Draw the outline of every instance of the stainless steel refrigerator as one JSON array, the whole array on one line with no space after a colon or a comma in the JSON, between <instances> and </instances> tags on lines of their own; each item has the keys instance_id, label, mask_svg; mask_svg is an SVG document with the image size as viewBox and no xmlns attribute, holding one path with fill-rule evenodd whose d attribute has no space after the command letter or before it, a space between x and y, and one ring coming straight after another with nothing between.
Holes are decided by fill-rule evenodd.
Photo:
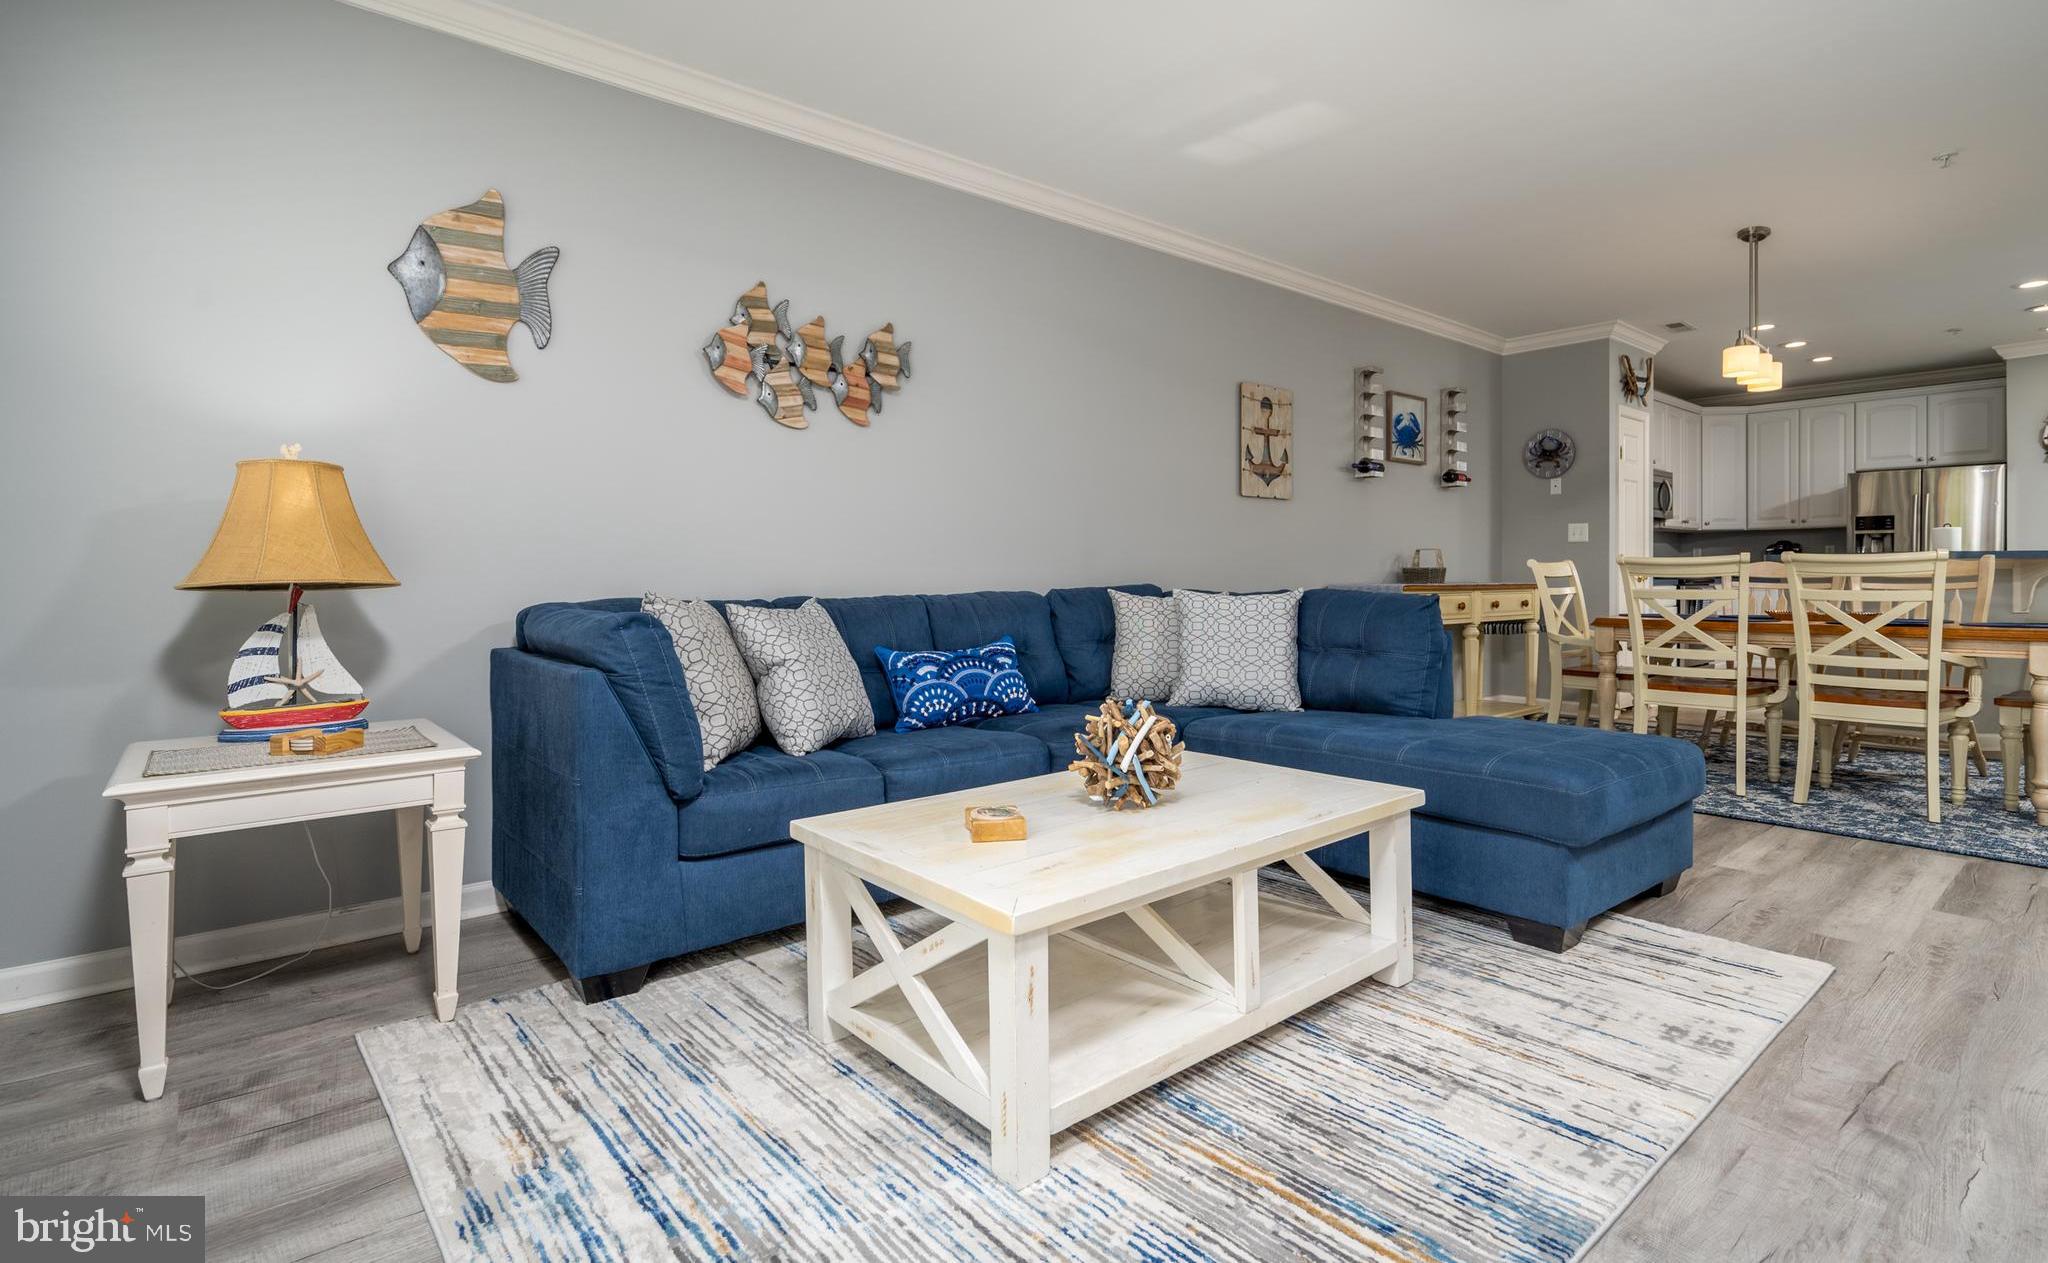
<instances>
[{"instance_id":1,"label":"stainless steel refrigerator","mask_svg":"<svg viewBox=\"0 0 2048 1263\"><path fill-rule=\"evenodd\" d=\"M1879 553L1922 551L1934 547L1933 527L1951 526L1961 529L1961 539L1954 547L1964 550L1997 550L2005 548L2005 464L1993 464L1868 471L1851 475L1848 551Z\"/></svg>"}]
</instances>

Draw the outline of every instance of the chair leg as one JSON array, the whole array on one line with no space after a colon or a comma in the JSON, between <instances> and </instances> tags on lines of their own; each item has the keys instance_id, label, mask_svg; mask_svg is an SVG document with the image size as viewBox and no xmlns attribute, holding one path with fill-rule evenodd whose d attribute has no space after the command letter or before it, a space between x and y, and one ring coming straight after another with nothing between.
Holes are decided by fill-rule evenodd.
<instances>
[{"instance_id":1,"label":"chair leg","mask_svg":"<svg viewBox=\"0 0 2048 1263\"><path fill-rule=\"evenodd\" d=\"M1632 720L1632 730L1637 734L1647 733L1650 720L1650 708L1646 705L1639 704L1633 709ZM1661 714L1658 720L1661 724Z\"/></svg>"},{"instance_id":2,"label":"chair leg","mask_svg":"<svg viewBox=\"0 0 2048 1263\"><path fill-rule=\"evenodd\" d=\"M2000 707L2001 771L2003 786L2003 806L2005 811L2011 812L2017 809L2020 778L2020 755L2025 738L2023 725L2017 721L2017 709Z\"/></svg>"},{"instance_id":3,"label":"chair leg","mask_svg":"<svg viewBox=\"0 0 2048 1263\"><path fill-rule=\"evenodd\" d=\"M1735 795L1746 798L1747 714L1731 710L1726 717L1723 729L1732 734L1734 742L1735 776Z\"/></svg>"},{"instance_id":4,"label":"chair leg","mask_svg":"<svg viewBox=\"0 0 2048 1263\"><path fill-rule=\"evenodd\" d=\"M1941 736L1939 726L1930 724L1926 730L1925 751L1927 763L1926 782L1928 811L1927 815L1930 823L1939 825L1941 817L1940 769Z\"/></svg>"},{"instance_id":5,"label":"chair leg","mask_svg":"<svg viewBox=\"0 0 2048 1263\"><path fill-rule=\"evenodd\" d=\"M1844 726L1837 721L1819 723L1815 754L1820 785L1824 789L1831 789L1835 763L1839 757Z\"/></svg>"},{"instance_id":6,"label":"chair leg","mask_svg":"<svg viewBox=\"0 0 2048 1263\"><path fill-rule=\"evenodd\" d=\"M1591 721L1594 703L1593 695L1581 690L1576 709L1576 726L1583 728L1589 726Z\"/></svg>"},{"instance_id":7,"label":"chair leg","mask_svg":"<svg viewBox=\"0 0 2048 1263\"><path fill-rule=\"evenodd\" d=\"M1959 807L1966 803L1970 771L1971 723L1966 719L1958 719L1952 722L1949 736L1950 750L1950 802Z\"/></svg>"},{"instance_id":8,"label":"chair leg","mask_svg":"<svg viewBox=\"0 0 2048 1263\"><path fill-rule=\"evenodd\" d=\"M1850 727L1846 750L1843 757L1846 762L1853 764L1858 760L1863 745L1864 729L1859 725Z\"/></svg>"},{"instance_id":9,"label":"chair leg","mask_svg":"<svg viewBox=\"0 0 2048 1263\"><path fill-rule=\"evenodd\" d=\"M1782 779L1781 760L1784 720L1782 702L1767 706L1765 719L1767 743L1767 776L1770 784L1780 784Z\"/></svg>"},{"instance_id":10,"label":"chair leg","mask_svg":"<svg viewBox=\"0 0 2048 1263\"><path fill-rule=\"evenodd\" d=\"M1978 735L1974 721L1969 723L1969 736L1971 760L1978 776L1989 776L1988 760Z\"/></svg>"},{"instance_id":11,"label":"chair leg","mask_svg":"<svg viewBox=\"0 0 2048 1263\"><path fill-rule=\"evenodd\" d=\"M1814 748L1816 744L1816 722L1802 713L1797 722L1793 803L1803 805L1808 802L1814 766Z\"/></svg>"},{"instance_id":12,"label":"chair leg","mask_svg":"<svg viewBox=\"0 0 2048 1263\"><path fill-rule=\"evenodd\" d=\"M1676 707L1661 707L1658 712L1657 725L1659 734L1668 737L1675 737L1677 729L1678 711Z\"/></svg>"}]
</instances>

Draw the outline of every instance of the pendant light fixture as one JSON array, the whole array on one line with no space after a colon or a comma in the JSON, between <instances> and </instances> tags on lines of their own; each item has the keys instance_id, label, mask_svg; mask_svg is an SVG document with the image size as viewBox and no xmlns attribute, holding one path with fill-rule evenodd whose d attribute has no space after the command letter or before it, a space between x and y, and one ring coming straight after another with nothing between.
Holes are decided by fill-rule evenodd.
<instances>
[{"instance_id":1,"label":"pendant light fixture","mask_svg":"<svg viewBox=\"0 0 2048 1263\"><path fill-rule=\"evenodd\" d=\"M1755 336L1759 323L1759 245L1772 231L1766 226L1754 225L1739 229L1735 236L1749 248L1749 288L1748 325L1739 333L1735 343L1724 349L1722 359L1722 376L1733 379L1752 393L1763 393L1777 390L1783 387L1783 366Z\"/></svg>"}]
</instances>

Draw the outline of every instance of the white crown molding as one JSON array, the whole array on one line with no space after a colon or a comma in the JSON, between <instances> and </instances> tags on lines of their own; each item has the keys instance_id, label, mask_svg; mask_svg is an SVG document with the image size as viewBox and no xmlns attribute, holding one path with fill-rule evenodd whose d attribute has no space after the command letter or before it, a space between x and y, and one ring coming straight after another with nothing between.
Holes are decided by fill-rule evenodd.
<instances>
[{"instance_id":1,"label":"white crown molding","mask_svg":"<svg viewBox=\"0 0 2048 1263\"><path fill-rule=\"evenodd\" d=\"M1658 337L1624 321L1611 321L1506 338L1500 350L1503 355L1513 355L1596 341L1616 341L1654 356L1663 350L1669 339Z\"/></svg>"},{"instance_id":2,"label":"white crown molding","mask_svg":"<svg viewBox=\"0 0 2048 1263\"><path fill-rule=\"evenodd\" d=\"M315 943L324 948L399 933L402 927L401 904L396 897L334 910L331 922L326 912L293 916L179 937L174 948L179 965L198 974L296 955ZM0 1014L132 987L131 951L124 947L0 969ZM488 880L462 886L460 917L465 920L498 911L495 892ZM422 902L422 923L432 925L430 899Z\"/></svg>"},{"instance_id":3,"label":"white crown molding","mask_svg":"<svg viewBox=\"0 0 2048 1263\"><path fill-rule=\"evenodd\" d=\"M1503 353L1503 339L1487 331L1285 264L741 85L485 0L341 0L353 6L470 41L564 71L1003 204L1497 354Z\"/></svg>"},{"instance_id":4,"label":"white crown molding","mask_svg":"<svg viewBox=\"0 0 2048 1263\"><path fill-rule=\"evenodd\" d=\"M1740 390L1701 396L1693 401L1697 407L1739 406L1767 407L1774 403L1805 402L1954 385L2001 384L2005 369L1999 362L1938 369L1790 384L1777 391L1755 394Z\"/></svg>"},{"instance_id":5,"label":"white crown molding","mask_svg":"<svg viewBox=\"0 0 2048 1263\"><path fill-rule=\"evenodd\" d=\"M2004 360L2009 360L2048 355L2048 339L2039 339L2030 341L1993 346L1994 351Z\"/></svg>"}]
</instances>

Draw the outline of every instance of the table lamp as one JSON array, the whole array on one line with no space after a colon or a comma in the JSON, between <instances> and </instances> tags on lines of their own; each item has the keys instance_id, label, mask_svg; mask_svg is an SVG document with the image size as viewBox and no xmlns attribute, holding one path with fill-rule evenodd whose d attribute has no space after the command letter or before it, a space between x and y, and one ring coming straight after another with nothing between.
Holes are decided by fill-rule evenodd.
<instances>
[{"instance_id":1,"label":"table lamp","mask_svg":"<svg viewBox=\"0 0 2048 1263\"><path fill-rule=\"evenodd\" d=\"M306 589L388 587L398 583L376 552L356 513L341 466L298 458L299 444L287 444L279 458L240 461L222 520L204 556L177 587L181 589L287 589L287 610L264 622L243 644L230 666L220 741L267 741L272 735L312 731L339 732L368 726L361 716L368 703L359 684L336 659L322 637L314 609L301 600Z\"/></svg>"}]
</instances>

